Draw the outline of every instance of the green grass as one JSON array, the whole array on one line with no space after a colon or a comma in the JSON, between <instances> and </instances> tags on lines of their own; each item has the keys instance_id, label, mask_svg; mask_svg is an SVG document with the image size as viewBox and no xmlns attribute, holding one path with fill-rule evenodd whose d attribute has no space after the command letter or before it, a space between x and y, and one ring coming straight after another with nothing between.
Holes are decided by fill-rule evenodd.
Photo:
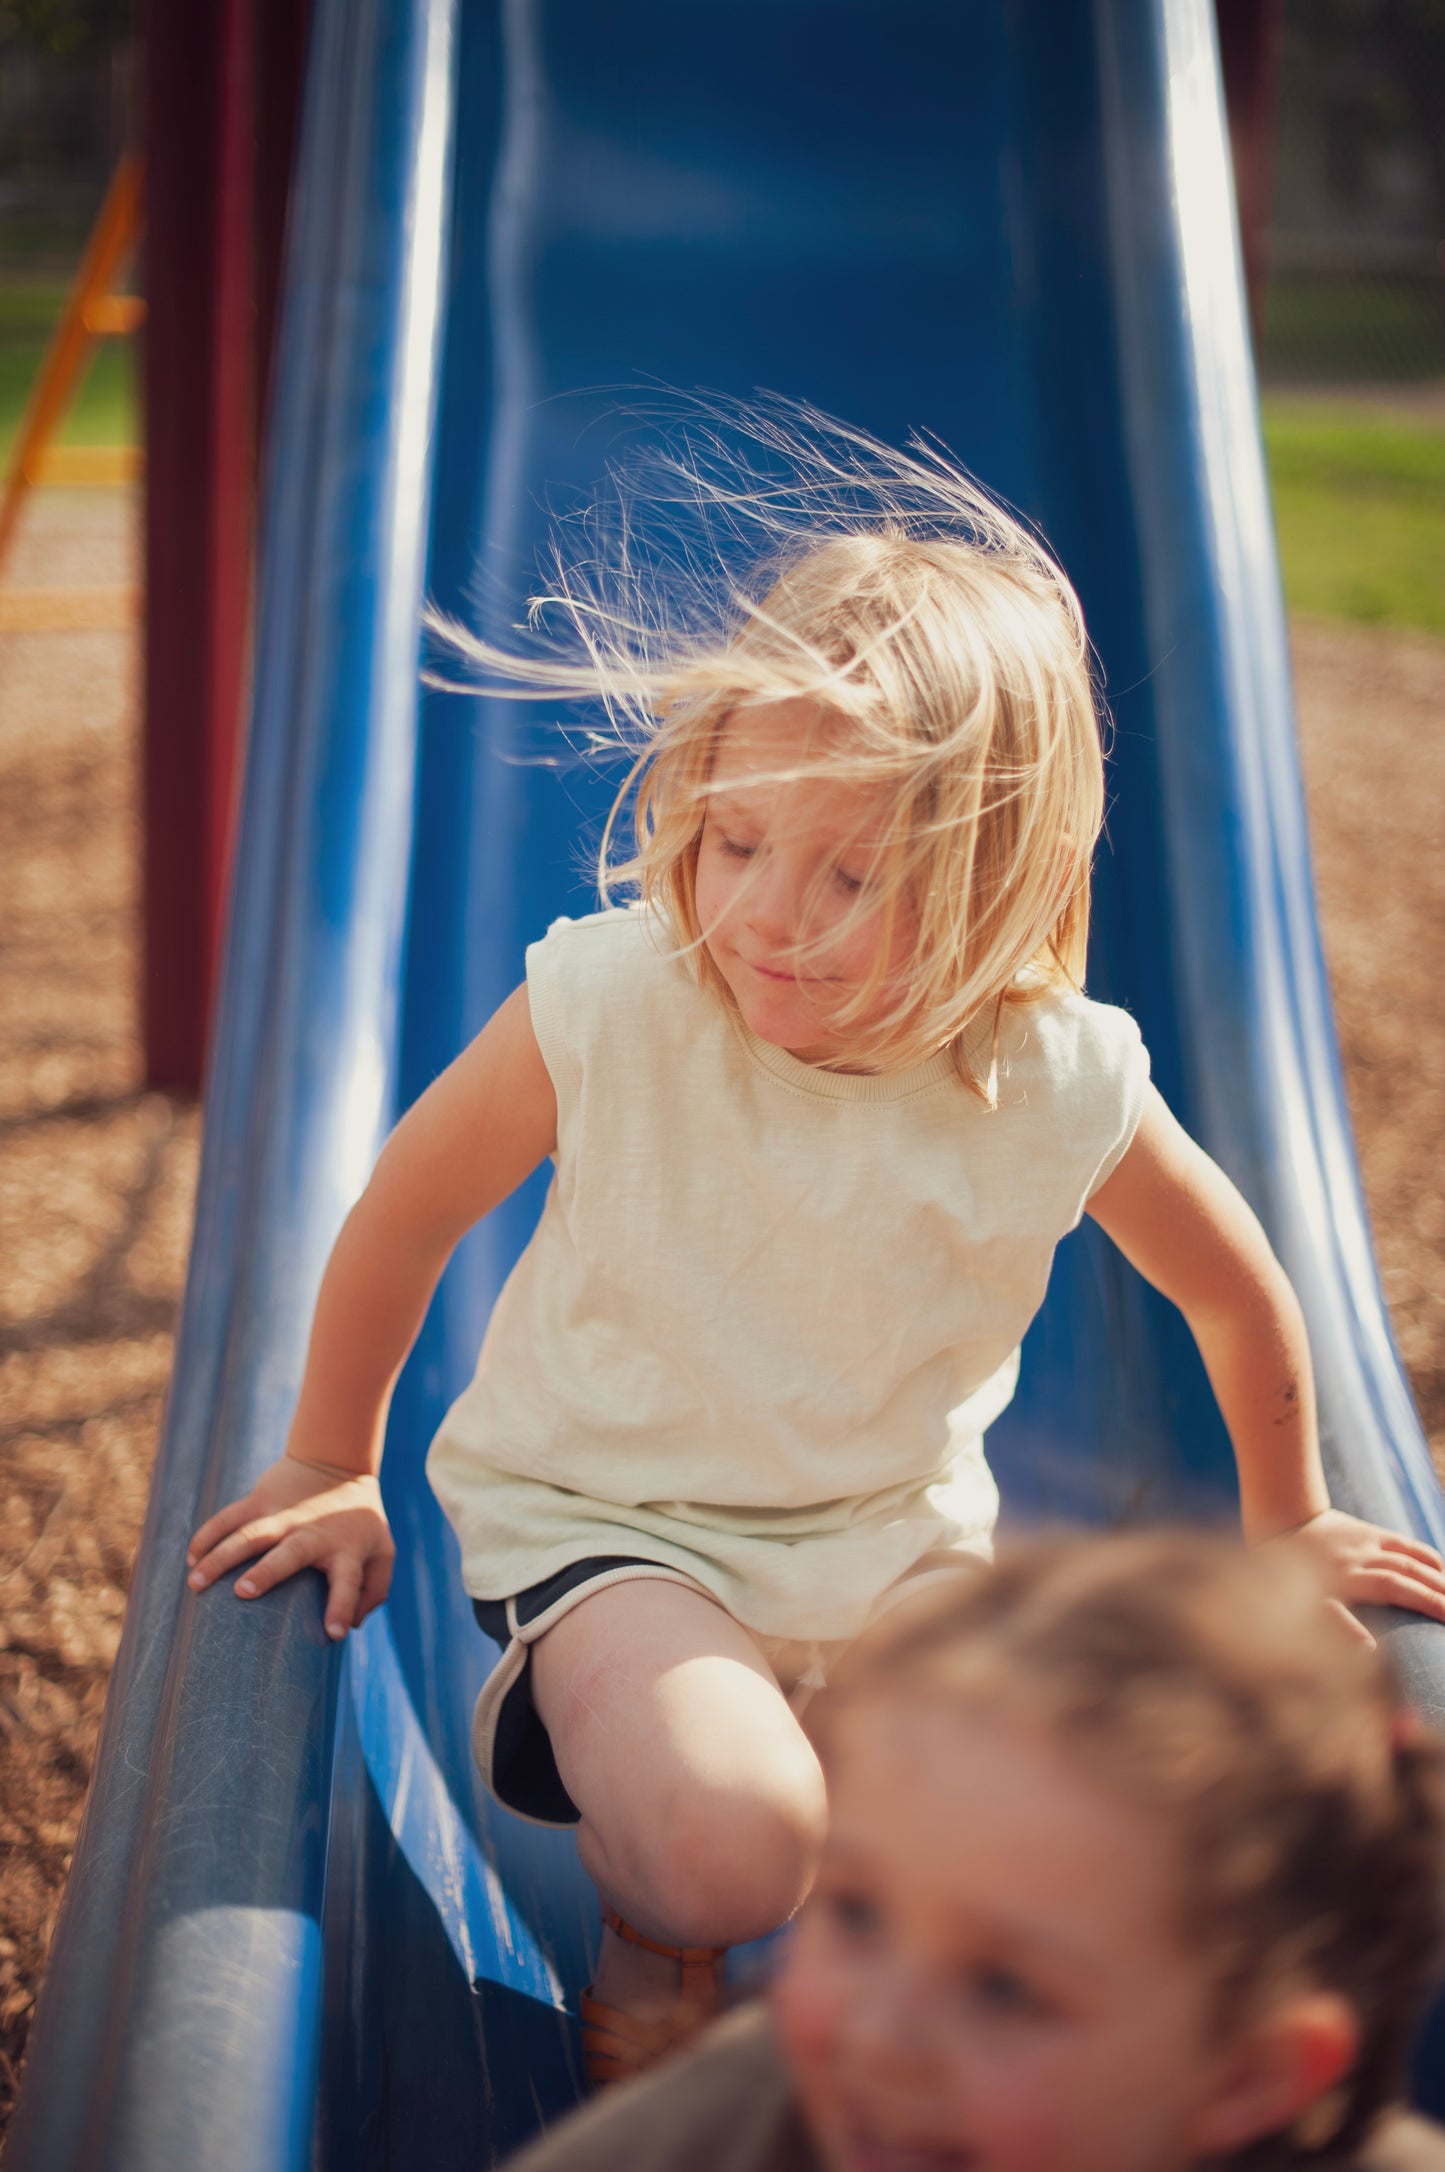
<instances>
[{"instance_id":1,"label":"green grass","mask_svg":"<svg viewBox=\"0 0 1445 2172\"><path fill-rule=\"evenodd\" d=\"M80 222L13 215L6 219L0 239L0 283L6 283L12 274L63 278L82 256L92 219ZM98 211L100 199L97 195L94 209Z\"/></svg>"},{"instance_id":2,"label":"green grass","mask_svg":"<svg viewBox=\"0 0 1445 2172\"><path fill-rule=\"evenodd\" d=\"M1438 282L1389 278L1345 279L1281 274L1272 281L1267 295L1262 363L1265 376L1282 382L1336 384L1366 381L1403 381L1445 374L1445 299Z\"/></svg>"},{"instance_id":3,"label":"green grass","mask_svg":"<svg viewBox=\"0 0 1445 2172\"><path fill-rule=\"evenodd\" d=\"M67 290L65 281L12 275L0 283L0 465L7 461L26 405ZM95 343L83 381L69 409L60 442L71 445L131 445L137 441L138 424L134 341L105 340Z\"/></svg>"},{"instance_id":4,"label":"green grass","mask_svg":"<svg viewBox=\"0 0 1445 2172\"><path fill-rule=\"evenodd\" d=\"M1351 403L1273 398L1265 401L1264 423L1286 593L1291 610L1382 625L1416 627L1445 636L1445 427Z\"/></svg>"}]
</instances>

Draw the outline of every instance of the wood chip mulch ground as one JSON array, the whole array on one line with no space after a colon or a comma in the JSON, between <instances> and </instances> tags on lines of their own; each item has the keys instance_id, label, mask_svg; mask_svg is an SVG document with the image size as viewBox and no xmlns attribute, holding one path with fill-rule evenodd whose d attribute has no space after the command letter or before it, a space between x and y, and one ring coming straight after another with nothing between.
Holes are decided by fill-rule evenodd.
<instances>
[{"instance_id":1,"label":"wood chip mulch ground","mask_svg":"<svg viewBox=\"0 0 1445 2172\"><path fill-rule=\"evenodd\" d=\"M145 1500L185 1259L199 1138L195 1108L142 1090L133 996L137 935L136 636L113 623L108 631L0 632L0 1215L5 1231L0 1299L0 2123L8 2108L79 1816ZM1437 847L1445 792L1445 644L1424 637L1305 622L1294 627L1299 703L1326 941L1363 1169L1394 1326L1439 1461L1445 1453L1445 1176L1437 1146L1445 1126L1445 1004L1440 983L1445 867ZM134 509L123 498L52 494L37 501L8 580L48 587L123 585L135 579Z\"/></svg>"}]
</instances>

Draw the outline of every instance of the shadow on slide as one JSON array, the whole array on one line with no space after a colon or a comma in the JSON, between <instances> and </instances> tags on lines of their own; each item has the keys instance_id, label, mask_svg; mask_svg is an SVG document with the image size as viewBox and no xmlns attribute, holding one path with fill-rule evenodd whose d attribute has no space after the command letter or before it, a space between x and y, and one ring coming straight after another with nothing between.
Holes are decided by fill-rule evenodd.
<instances>
[{"instance_id":1,"label":"shadow on slide","mask_svg":"<svg viewBox=\"0 0 1445 2172\"><path fill-rule=\"evenodd\" d=\"M186 1536L280 1451L324 1255L387 1127L520 976L523 946L559 911L589 907L578 838L601 812L601 781L520 758L537 733L515 709L420 689L417 627L422 596L500 631L520 616L551 491L587 489L606 448L594 386L668 385L799 396L894 441L924 426L1040 525L1081 589L1116 722L1091 991L1135 1011L1166 1097L1254 1202L1302 1295L1317 1358L1330 1481L1339 1505L1445 1541L1440 1498L1391 1343L1360 1201L1319 954L1293 734L1282 612L1244 313L1208 0L977 0L625 0L318 0L297 179L257 617L254 711L223 997L212 1060L197 1225L169 1409L123 1643L10 2149L15 2172L475 2167L495 2160L578 2092L574 2013L596 1914L569 1838L518 1824L481 1799L467 1752L468 1710L493 1651L473 1623L421 1464L433 1424L470 1373L490 1302L538 1207L535 1186L468 1240L447 1276L397 1395L385 1479L400 1552L392 1602L339 1652L323 1637L315 1579L243 1608L222 1584L197 1601L183 1587ZM1107 1521L1230 1514L1228 1445L1183 1324L1087 1228L1065 1243L993 1456L1010 1515ZM1414 1699L1445 1707L1442 1632L1403 1622L1390 1629Z\"/></svg>"}]
</instances>

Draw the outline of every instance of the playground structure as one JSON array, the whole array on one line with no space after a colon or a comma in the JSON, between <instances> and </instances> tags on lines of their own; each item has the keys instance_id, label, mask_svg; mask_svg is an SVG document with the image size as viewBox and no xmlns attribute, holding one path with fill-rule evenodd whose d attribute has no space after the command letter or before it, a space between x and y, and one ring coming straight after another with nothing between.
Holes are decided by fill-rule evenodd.
<instances>
[{"instance_id":1,"label":"playground structure","mask_svg":"<svg viewBox=\"0 0 1445 2172\"><path fill-rule=\"evenodd\" d=\"M96 339L134 335L144 322L144 303L137 297L114 289L139 240L142 186L140 161L132 154L120 161L89 240L21 424L0 498L0 574L28 491L46 482L103 483L134 480L140 472L140 454L132 447L68 448L54 442Z\"/></svg>"},{"instance_id":2,"label":"playground structure","mask_svg":"<svg viewBox=\"0 0 1445 2172\"><path fill-rule=\"evenodd\" d=\"M147 1084L192 1093L200 1086L226 906L249 643L257 447L266 435L280 269L308 15L307 0L227 0L199 9L186 0L149 0L141 13L140 130L146 145L122 156L37 375L0 490L0 629L39 631L144 621L145 960L141 1008ZM145 576L142 590L5 588L4 565L30 491L51 484L132 484L145 473ZM72 447L56 442L96 339L139 335L144 446ZM116 277L143 246L144 297L115 289Z\"/></svg>"},{"instance_id":3,"label":"playground structure","mask_svg":"<svg viewBox=\"0 0 1445 2172\"><path fill-rule=\"evenodd\" d=\"M678 10L639 0L599 21L579 0L324 0L315 17L267 480L251 736L191 1274L146 1541L11 2151L20 2167L467 2165L496 2158L577 2090L572 2020L594 1915L568 1839L522 1827L479 1798L466 1741L469 1705L492 1651L473 1625L420 1463L436 1416L470 1370L489 1302L537 1207L535 1188L468 1241L445 1283L396 1397L385 1479L400 1555L391 1604L339 1653L326 1645L315 1588L295 1584L253 1607L184 1591L184 1538L274 1454L300 1371L310 1299L330 1240L385 1128L519 976L522 946L558 910L585 908L574 839L606 787L524 763L516 712L419 688L419 601L509 625L530 581L546 491L594 481L614 387L648 381L801 394L892 439L924 425L1039 522L1080 585L1116 718L1109 845L1100 865L1092 990L1137 1012L1165 1094L1258 1207L1303 1297L1318 1360L1330 1485L1339 1504L1441 1540L1445 1518L1391 1346L1358 1197L1318 957L1211 18L1203 0L1109 0L1038 23L1030 6L839 5L826 18L802 0ZM1066 1243L993 1454L1010 1513L1106 1520L1228 1510L1228 1447L1183 1325L1087 1229ZM1445 1708L1440 1632L1416 1621L1390 1631L1416 1701Z\"/></svg>"}]
</instances>

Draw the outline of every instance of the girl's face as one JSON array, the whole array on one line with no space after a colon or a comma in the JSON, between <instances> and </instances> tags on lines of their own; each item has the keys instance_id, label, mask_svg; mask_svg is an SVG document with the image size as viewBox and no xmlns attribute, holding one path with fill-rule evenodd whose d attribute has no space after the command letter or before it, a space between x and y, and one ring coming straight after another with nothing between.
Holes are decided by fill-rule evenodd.
<instances>
[{"instance_id":1,"label":"girl's face","mask_svg":"<svg viewBox=\"0 0 1445 2172\"><path fill-rule=\"evenodd\" d=\"M1202 1963L1182 1951L1170 1928L1176 1882L1184 1873L1154 1822L1091 1785L1032 1728L905 1701L886 1709L875 1702L839 1714L829 1767L830 1833L818 1882L788 1949L774 1994L778 2034L828 2172L1177 2172L1222 2143L1220 2053L1209 2032L1208 1985Z\"/></svg>"},{"instance_id":2,"label":"girl's face","mask_svg":"<svg viewBox=\"0 0 1445 2172\"><path fill-rule=\"evenodd\" d=\"M777 773L817 759L839 726L799 699L742 712L722 729L695 872L697 910L706 948L752 1033L807 1062L826 1063L844 1051L847 1037L836 1028L837 1012L869 979L885 941L884 900L868 898L886 842L884 801L874 788L810 777L777 783ZM886 941L886 980L865 1014L850 1024L854 1033L882 1013L911 952L915 923L903 904Z\"/></svg>"}]
</instances>

